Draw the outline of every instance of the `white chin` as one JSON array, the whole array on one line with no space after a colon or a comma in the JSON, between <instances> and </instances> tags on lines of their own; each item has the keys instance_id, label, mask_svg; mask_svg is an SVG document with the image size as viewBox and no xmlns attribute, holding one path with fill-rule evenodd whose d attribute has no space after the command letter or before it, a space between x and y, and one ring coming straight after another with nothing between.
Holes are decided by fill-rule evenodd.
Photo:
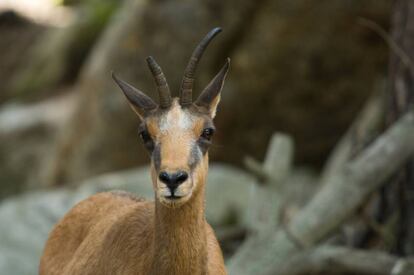
<instances>
[{"instance_id":1,"label":"white chin","mask_svg":"<svg viewBox=\"0 0 414 275\"><path fill-rule=\"evenodd\" d=\"M184 196L171 196L169 193L166 197L163 193L163 195L159 196L159 201L164 205L170 207L174 207L179 206L183 204L188 201L189 197L190 197L189 194L188 194Z\"/></svg>"}]
</instances>

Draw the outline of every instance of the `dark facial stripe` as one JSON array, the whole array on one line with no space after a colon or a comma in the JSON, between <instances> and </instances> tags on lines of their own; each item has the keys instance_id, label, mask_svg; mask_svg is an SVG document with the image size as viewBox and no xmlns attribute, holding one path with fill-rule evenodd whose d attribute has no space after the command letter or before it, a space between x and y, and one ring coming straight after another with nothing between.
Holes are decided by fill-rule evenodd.
<instances>
[{"instance_id":1,"label":"dark facial stripe","mask_svg":"<svg viewBox=\"0 0 414 275\"><path fill-rule=\"evenodd\" d=\"M160 144L156 144L158 145L155 145L152 155L152 157L155 169L157 170L155 171L159 171L161 163L161 155Z\"/></svg>"},{"instance_id":2,"label":"dark facial stripe","mask_svg":"<svg viewBox=\"0 0 414 275\"><path fill-rule=\"evenodd\" d=\"M197 166L201 159L200 148L198 144L199 143L194 143L192 147L190 152L190 156L189 159L188 164L191 170L192 170Z\"/></svg>"}]
</instances>

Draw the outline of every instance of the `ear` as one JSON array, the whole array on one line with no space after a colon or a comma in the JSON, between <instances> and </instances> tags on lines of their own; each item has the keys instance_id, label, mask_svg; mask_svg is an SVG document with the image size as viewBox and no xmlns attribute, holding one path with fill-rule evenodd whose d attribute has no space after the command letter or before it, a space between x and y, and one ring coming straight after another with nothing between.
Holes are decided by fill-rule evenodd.
<instances>
[{"instance_id":1,"label":"ear","mask_svg":"<svg viewBox=\"0 0 414 275\"><path fill-rule=\"evenodd\" d=\"M218 104L220 100L221 91L223 87L224 81L228 71L230 63L230 59L227 57L226 62L222 68L219 72L207 86L202 92L196 101L195 104L200 107L207 109L212 119L215 117Z\"/></svg>"},{"instance_id":2,"label":"ear","mask_svg":"<svg viewBox=\"0 0 414 275\"><path fill-rule=\"evenodd\" d=\"M121 89L125 95L129 102L129 104L135 113L142 119L151 111L158 107L156 103L149 97L142 92L120 79L112 71L112 77Z\"/></svg>"}]
</instances>

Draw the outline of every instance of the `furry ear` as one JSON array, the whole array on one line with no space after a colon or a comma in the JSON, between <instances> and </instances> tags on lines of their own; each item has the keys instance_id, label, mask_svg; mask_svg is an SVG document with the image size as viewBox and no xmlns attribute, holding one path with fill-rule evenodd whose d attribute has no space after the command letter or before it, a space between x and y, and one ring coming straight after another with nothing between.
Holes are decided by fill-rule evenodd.
<instances>
[{"instance_id":1,"label":"furry ear","mask_svg":"<svg viewBox=\"0 0 414 275\"><path fill-rule=\"evenodd\" d=\"M207 109L212 119L215 117L218 104L220 100L221 91L223 87L225 78L227 74L229 67L230 63L230 59L227 57L226 62L222 68L219 72L207 86L202 92L194 104Z\"/></svg>"},{"instance_id":2,"label":"furry ear","mask_svg":"<svg viewBox=\"0 0 414 275\"><path fill-rule=\"evenodd\" d=\"M125 95L128 100L129 104L133 110L141 119L147 115L147 113L157 108L157 104L149 97L142 92L135 88L131 85L120 79L112 71L112 77L117 84L121 89Z\"/></svg>"}]
</instances>

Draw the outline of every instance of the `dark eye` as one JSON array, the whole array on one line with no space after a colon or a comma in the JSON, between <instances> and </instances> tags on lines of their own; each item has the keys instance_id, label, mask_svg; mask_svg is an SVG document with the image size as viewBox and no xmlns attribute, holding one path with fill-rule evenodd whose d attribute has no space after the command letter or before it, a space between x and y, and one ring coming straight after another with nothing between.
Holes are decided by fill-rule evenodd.
<instances>
[{"instance_id":1,"label":"dark eye","mask_svg":"<svg viewBox=\"0 0 414 275\"><path fill-rule=\"evenodd\" d=\"M147 130L144 130L139 133L139 134L144 143L148 143L147 142L151 141L151 138Z\"/></svg>"},{"instance_id":2,"label":"dark eye","mask_svg":"<svg viewBox=\"0 0 414 275\"><path fill-rule=\"evenodd\" d=\"M203 138L207 140L211 140L211 138L214 133L214 129L212 128L205 128L202 133L201 136Z\"/></svg>"},{"instance_id":3,"label":"dark eye","mask_svg":"<svg viewBox=\"0 0 414 275\"><path fill-rule=\"evenodd\" d=\"M152 138L150 134L146 128L145 127L141 127L139 131L139 135L144 145L149 152L152 152L154 149L154 143Z\"/></svg>"}]
</instances>

